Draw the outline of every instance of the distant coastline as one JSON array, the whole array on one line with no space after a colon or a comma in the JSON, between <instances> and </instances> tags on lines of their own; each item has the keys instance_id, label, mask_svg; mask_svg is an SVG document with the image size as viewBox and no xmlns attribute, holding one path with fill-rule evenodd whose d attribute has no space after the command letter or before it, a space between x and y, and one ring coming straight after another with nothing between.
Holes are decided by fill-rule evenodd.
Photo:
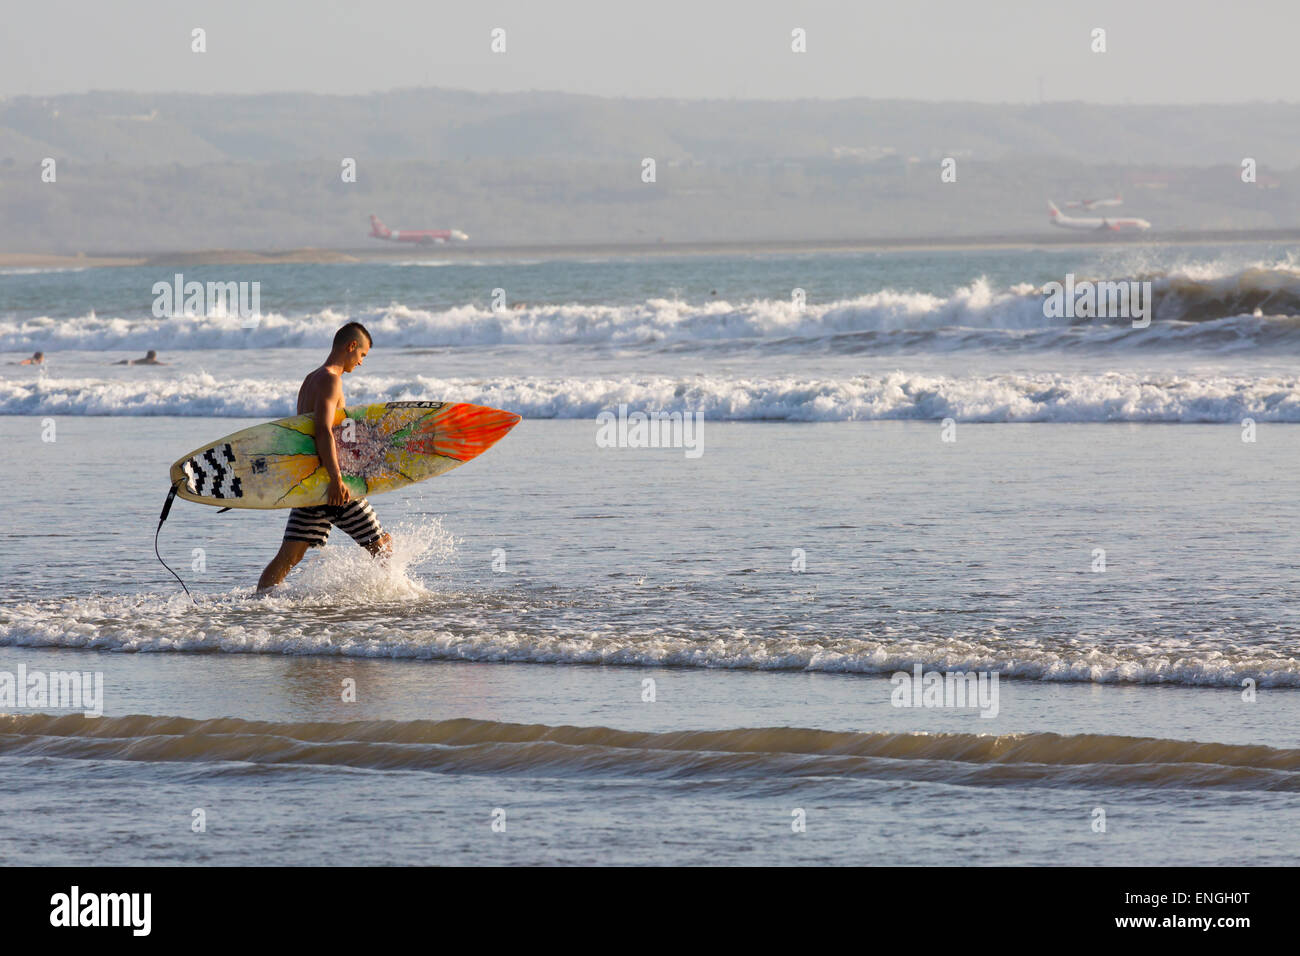
<instances>
[{"instance_id":1,"label":"distant coastline","mask_svg":"<svg viewBox=\"0 0 1300 956\"><path fill-rule=\"evenodd\" d=\"M628 243L608 242L540 244L461 244L347 249L299 248L280 250L219 249L122 253L57 254L36 252L0 253L0 268L186 267L191 266L358 263L428 259L472 260L520 258L561 259L584 256L665 256L935 251L1118 245L1130 246L1275 242L1300 242L1300 228L1280 230L1230 230L1116 235L1065 233L943 237L733 241Z\"/></svg>"}]
</instances>

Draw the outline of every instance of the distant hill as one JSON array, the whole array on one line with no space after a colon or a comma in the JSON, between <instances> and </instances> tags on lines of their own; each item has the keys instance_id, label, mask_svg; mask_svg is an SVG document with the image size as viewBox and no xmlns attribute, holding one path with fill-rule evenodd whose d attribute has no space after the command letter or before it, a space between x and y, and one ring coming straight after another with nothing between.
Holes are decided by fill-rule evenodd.
<instances>
[{"instance_id":1,"label":"distant hill","mask_svg":"<svg viewBox=\"0 0 1300 956\"><path fill-rule=\"evenodd\" d=\"M1151 219L1158 229L1269 229L1300 225L1300 105L1181 106L1001 105L864 100L746 101L623 100L554 93L490 94L420 88L358 97L291 93L254 96L108 93L0 100L0 251L140 251L220 247L354 247L363 244L371 211L396 228L457 227L490 242L709 240L967 235L1045 230L1044 200L1122 191L1123 213ZM1243 156L1257 160L1261 182L1250 187L1239 180ZM40 162L47 156L58 160L58 182L40 182ZM359 164L356 184L340 182L340 161L347 156ZM957 183L940 183L939 161L957 159ZM657 160L657 183L641 183L641 160Z\"/></svg>"}]
</instances>

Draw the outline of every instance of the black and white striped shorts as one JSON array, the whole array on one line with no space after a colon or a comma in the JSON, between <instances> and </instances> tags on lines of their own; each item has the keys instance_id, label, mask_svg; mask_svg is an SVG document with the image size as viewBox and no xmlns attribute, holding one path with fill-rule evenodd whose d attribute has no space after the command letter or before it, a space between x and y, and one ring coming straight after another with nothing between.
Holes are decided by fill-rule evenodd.
<instances>
[{"instance_id":1,"label":"black and white striped shorts","mask_svg":"<svg viewBox=\"0 0 1300 956\"><path fill-rule=\"evenodd\" d=\"M337 526L346 532L360 545L367 546L382 536L383 530L373 510L365 498L359 498L340 506L326 505L291 509L283 540L307 542L310 547L320 547L325 545L332 526Z\"/></svg>"}]
</instances>

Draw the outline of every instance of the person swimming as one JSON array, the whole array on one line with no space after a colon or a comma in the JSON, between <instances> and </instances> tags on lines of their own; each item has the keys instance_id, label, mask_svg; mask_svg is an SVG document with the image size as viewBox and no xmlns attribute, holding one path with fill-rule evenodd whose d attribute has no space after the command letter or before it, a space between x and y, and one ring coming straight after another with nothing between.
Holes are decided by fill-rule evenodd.
<instances>
[{"instance_id":1,"label":"person swimming","mask_svg":"<svg viewBox=\"0 0 1300 956\"><path fill-rule=\"evenodd\" d=\"M36 351L33 355L34 356L16 363L20 365L43 365L45 360L44 353L40 351Z\"/></svg>"},{"instance_id":2,"label":"person swimming","mask_svg":"<svg viewBox=\"0 0 1300 956\"><path fill-rule=\"evenodd\" d=\"M112 364L119 365L163 365L167 364L159 361L155 350L149 350L144 358L131 360L122 360Z\"/></svg>"}]
</instances>

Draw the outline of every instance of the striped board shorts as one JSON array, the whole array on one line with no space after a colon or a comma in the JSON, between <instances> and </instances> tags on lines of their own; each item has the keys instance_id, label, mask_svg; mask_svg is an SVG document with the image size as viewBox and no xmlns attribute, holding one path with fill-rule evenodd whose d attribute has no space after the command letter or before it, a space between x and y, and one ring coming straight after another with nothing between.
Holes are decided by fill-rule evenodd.
<instances>
[{"instance_id":1,"label":"striped board shorts","mask_svg":"<svg viewBox=\"0 0 1300 956\"><path fill-rule=\"evenodd\" d=\"M346 532L360 545L367 546L382 536L383 530L366 498L352 500L341 506L325 505L291 509L283 540L307 542L310 547L320 547L325 545L332 526L337 526Z\"/></svg>"}]
</instances>

